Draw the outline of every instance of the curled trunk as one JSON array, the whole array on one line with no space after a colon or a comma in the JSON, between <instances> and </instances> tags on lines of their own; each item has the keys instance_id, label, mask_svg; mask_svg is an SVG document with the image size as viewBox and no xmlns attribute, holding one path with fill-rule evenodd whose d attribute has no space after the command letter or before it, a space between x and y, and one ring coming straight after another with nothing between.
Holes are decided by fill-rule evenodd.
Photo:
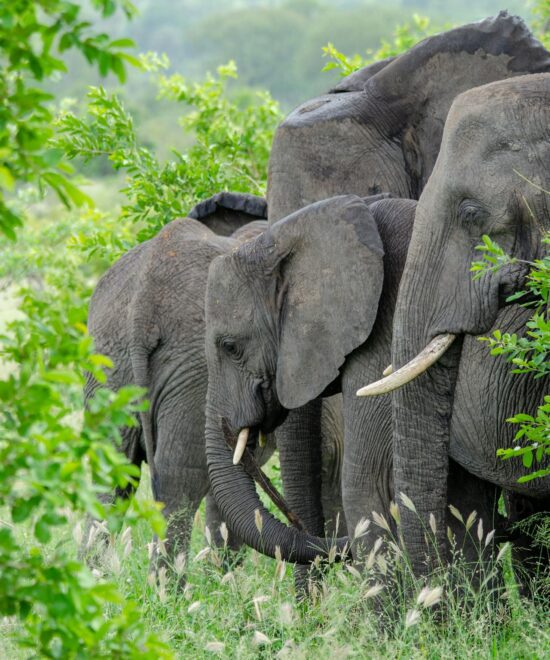
<instances>
[{"instance_id":1,"label":"curled trunk","mask_svg":"<svg viewBox=\"0 0 550 660\"><path fill-rule=\"evenodd\" d=\"M279 521L264 507L259 498L253 481L241 465L233 465L233 452L225 442L219 421L220 417L211 405L207 405L206 438L206 450L211 488L224 519L231 528L244 542L263 554L275 558L278 549L283 560L301 563L311 563L317 556L326 557L344 552L348 538L332 539L320 538L287 526Z\"/></svg>"}]
</instances>

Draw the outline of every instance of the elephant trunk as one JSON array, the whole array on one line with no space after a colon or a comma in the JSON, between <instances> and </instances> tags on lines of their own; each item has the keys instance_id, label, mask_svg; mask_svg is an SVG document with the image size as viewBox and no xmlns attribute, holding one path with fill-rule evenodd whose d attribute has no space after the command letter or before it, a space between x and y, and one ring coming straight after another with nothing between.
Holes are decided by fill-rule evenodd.
<instances>
[{"instance_id":1,"label":"elephant trunk","mask_svg":"<svg viewBox=\"0 0 550 660\"><path fill-rule=\"evenodd\" d=\"M416 377L392 393L392 411L394 454L394 482L396 498L400 503L402 532L415 574L424 574L434 567L426 558L446 560L446 519L450 426L454 393L462 344L462 335L441 334L430 327L434 314L439 312L438 275L429 280L422 269L429 262L421 251L412 260L410 248L401 284L394 319L394 332L392 348L392 364L396 371L386 381L399 376L403 367L423 352L432 352L431 365L426 370L418 369ZM421 245L420 250L427 249L425 245Z\"/></svg>"},{"instance_id":2,"label":"elephant trunk","mask_svg":"<svg viewBox=\"0 0 550 660\"><path fill-rule=\"evenodd\" d=\"M279 553L281 558L287 561L303 563L313 562L317 556L334 558L345 551L347 538L331 540L320 538L287 526L275 518L264 506L259 499L253 480L245 471L241 464L233 465L233 452L225 441L221 427L220 418L214 406L207 404L206 427L206 451L211 488L223 518L234 533L238 535L244 542L265 555L276 558Z\"/></svg>"}]
</instances>

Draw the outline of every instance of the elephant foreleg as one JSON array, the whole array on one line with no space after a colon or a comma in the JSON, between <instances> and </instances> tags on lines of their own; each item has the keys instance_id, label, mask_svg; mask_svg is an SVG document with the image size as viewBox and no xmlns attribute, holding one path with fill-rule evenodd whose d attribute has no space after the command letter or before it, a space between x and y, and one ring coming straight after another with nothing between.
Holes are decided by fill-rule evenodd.
<instances>
[{"instance_id":1,"label":"elephant foreleg","mask_svg":"<svg viewBox=\"0 0 550 660\"><path fill-rule=\"evenodd\" d=\"M324 536L324 520L321 497L322 492L321 419L321 399L306 404L303 408L290 411L285 421L276 431L277 445L279 452L281 472L285 497L291 510L296 513L309 533L318 536ZM297 565L295 569L295 580L297 596L302 599L308 592L309 567Z\"/></svg>"}]
</instances>

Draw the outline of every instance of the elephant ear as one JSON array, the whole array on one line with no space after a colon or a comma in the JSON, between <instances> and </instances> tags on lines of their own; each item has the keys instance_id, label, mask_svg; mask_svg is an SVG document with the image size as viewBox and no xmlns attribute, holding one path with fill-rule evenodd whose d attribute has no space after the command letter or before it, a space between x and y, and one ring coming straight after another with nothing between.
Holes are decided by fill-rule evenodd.
<instances>
[{"instance_id":1,"label":"elephant ear","mask_svg":"<svg viewBox=\"0 0 550 660\"><path fill-rule=\"evenodd\" d=\"M367 79L364 89L368 95L381 101L389 113L393 112L405 119L401 129L402 146L407 167L416 184L412 186L412 193L417 195L421 191L435 164L447 115L455 97L468 89L503 79L526 74L550 71L550 53L535 39L522 19L502 11L498 15L427 38Z\"/></svg>"},{"instance_id":2,"label":"elephant ear","mask_svg":"<svg viewBox=\"0 0 550 660\"><path fill-rule=\"evenodd\" d=\"M352 194L332 198L309 205L273 225L268 231L278 257L279 295L279 347L276 382L278 396L283 406L290 409L298 407L320 395L337 376L346 356L367 339L374 323L383 282L383 247L375 221L366 201Z\"/></svg>"},{"instance_id":3,"label":"elephant ear","mask_svg":"<svg viewBox=\"0 0 550 660\"><path fill-rule=\"evenodd\" d=\"M369 79L381 70L395 59L395 56L391 56L355 71L342 79L339 83L329 90L329 93L340 93L362 91L368 79Z\"/></svg>"},{"instance_id":4,"label":"elephant ear","mask_svg":"<svg viewBox=\"0 0 550 660\"><path fill-rule=\"evenodd\" d=\"M188 213L188 217L198 220L217 234L223 236L229 236L252 221L267 219L267 204L265 199L251 194L227 192L220 192L198 204Z\"/></svg>"}]
</instances>

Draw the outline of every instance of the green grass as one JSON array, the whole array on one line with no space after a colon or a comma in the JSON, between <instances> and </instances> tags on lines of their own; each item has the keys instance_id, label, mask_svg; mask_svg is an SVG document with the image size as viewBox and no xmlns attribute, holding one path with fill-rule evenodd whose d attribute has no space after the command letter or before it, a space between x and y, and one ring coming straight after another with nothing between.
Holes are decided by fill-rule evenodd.
<instances>
[{"instance_id":1,"label":"green grass","mask_svg":"<svg viewBox=\"0 0 550 660\"><path fill-rule=\"evenodd\" d=\"M160 583L150 577L148 551L152 540L144 525L119 534L111 545L99 550L96 572L97 580L104 576L115 580L125 597L138 602L148 627L163 636L180 658L208 658L217 653L223 657L250 658L290 657L295 658L459 658L546 658L550 656L550 603L542 595L533 601L520 597L510 569L509 553L504 550L490 568L492 575L503 579L498 588L493 580L476 592L467 586L465 567L458 561L451 575L439 575L430 580L430 586L441 585L444 589L438 607L425 607L416 603L421 584L412 587L406 565L387 544L381 546L365 576L340 564L329 566L324 583L317 589L312 602L296 604L291 567L266 558L251 550L244 550L242 563L229 571L222 568L217 550L202 552L206 547L202 508L196 517L190 556L186 563L187 585L183 592L177 592L171 582L161 577ZM12 621L4 620L0 625L0 657L25 658L9 639L17 629ZM76 521L62 530L55 543L71 544L76 554L76 542L83 525ZM147 496L149 485L146 479L140 488L139 497ZM375 597L371 596L373 584L380 584L385 588ZM21 543L30 543L33 539L22 529ZM461 588L453 590L448 585L458 583ZM399 577L391 579L394 568ZM376 529L372 523L367 534Z\"/></svg>"}]
</instances>

